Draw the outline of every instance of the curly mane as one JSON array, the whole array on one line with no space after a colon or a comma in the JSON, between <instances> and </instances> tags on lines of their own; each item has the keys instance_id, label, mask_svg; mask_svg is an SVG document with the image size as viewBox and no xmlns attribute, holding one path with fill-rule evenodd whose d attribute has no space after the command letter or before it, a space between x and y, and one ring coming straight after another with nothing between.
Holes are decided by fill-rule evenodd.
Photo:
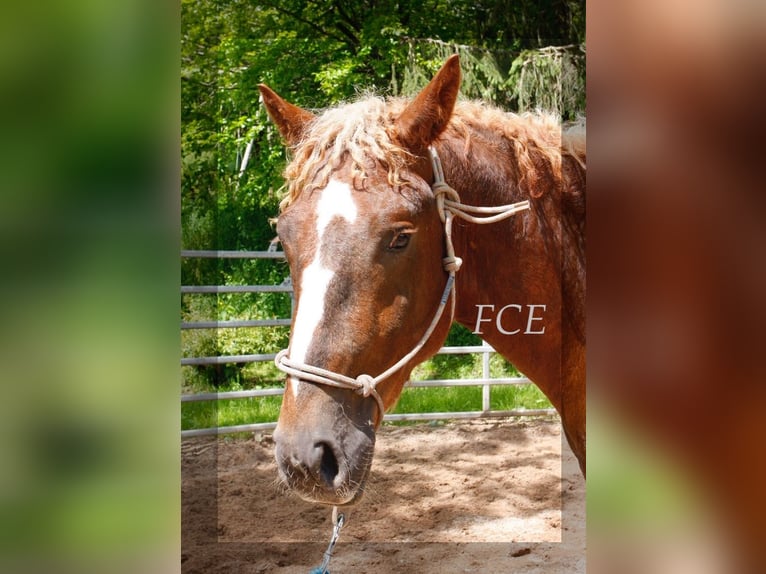
<instances>
[{"instance_id":1,"label":"curly mane","mask_svg":"<svg viewBox=\"0 0 766 574\"><path fill-rule=\"evenodd\" d=\"M414 158L408 151L394 142L392 136L395 126L395 120L409 103L408 99L367 96L357 101L332 107L324 111L305 129L302 139L293 149L293 156L285 171L288 190L280 205L283 210L305 191L317 190L326 186L332 173L348 159L352 161L352 175L356 181L363 182L369 170L381 165L387 171L389 184L394 188L407 183L406 168ZM489 133L508 143L518 176L517 185L532 194L544 171L558 183L562 181L562 155L571 156L585 172L585 127L583 122L564 132L556 115L542 113L512 114L478 101L460 101L456 105L446 133L463 138L466 153L470 148L473 133Z\"/></svg>"}]
</instances>

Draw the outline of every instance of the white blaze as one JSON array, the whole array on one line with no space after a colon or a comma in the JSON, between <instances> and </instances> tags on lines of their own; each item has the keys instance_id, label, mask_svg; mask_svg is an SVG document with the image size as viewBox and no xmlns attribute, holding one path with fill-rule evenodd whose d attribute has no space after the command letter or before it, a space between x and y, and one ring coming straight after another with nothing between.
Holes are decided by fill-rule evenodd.
<instances>
[{"instance_id":1,"label":"white blaze","mask_svg":"<svg viewBox=\"0 0 766 574\"><path fill-rule=\"evenodd\" d=\"M315 332L323 317L326 293L334 272L321 264L324 247L324 235L328 225L338 216L353 224L357 216L357 207L353 199L351 188L348 184L332 179L320 195L316 209L317 248L312 261L303 271L300 281L300 297L297 314L293 329L290 350L290 358L295 361L303 362L311 346ZM293 394L297 397L300 383L296 378L291 378Z\"/></svg>"}]
</instances>

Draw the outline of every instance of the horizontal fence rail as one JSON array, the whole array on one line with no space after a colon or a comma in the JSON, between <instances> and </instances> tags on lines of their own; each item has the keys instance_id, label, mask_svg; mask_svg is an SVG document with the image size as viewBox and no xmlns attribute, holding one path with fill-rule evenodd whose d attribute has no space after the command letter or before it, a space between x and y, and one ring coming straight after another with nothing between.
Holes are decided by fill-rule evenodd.
<instances>
[{"instance_id":1,"label":"horizontal fence rail","mask_svg":"<svg viewBox=\"0 0 766 574\"><path fill-rule=\"evenodd\" d=\"M228 250L214 251L216 250L181 250L181 258L204 258L227 259L285 259L285 254L281 251L262 251Z\"/></svg>"},{"instance_id":2,"label":"horizontal fence rail","mask_svg":"<svg viewBox=\"0 0 766 574\"><path fill-rule=\"evenodd\" d=\"M386 414L383 421L428 421L450 419L475 419L479 418L556 415L555 409L532 409L490 410L490 390L491 386L524 385L533 384L525 377L490 378L489 359L491 354L497 352L486 343L478 346L444 346L436 354L446 355L459 354L482 354L482 378L420 380L407 382L404 388L421 388L475 386L482 386L482 410L478 411L423 413L406 413ZM286 282L281 285L181 286L181 294L293 292L292 286ZM284 387L276 388L221 392L187 394L181 396L181 403L255 398L284 395ZM288 326L292 323L290 319L268 319L262 320L197 321L181 323L181 330ZM256 259L284 259L284 253L279 251L247 251L181 250L181 258ZM221 365L226 364L274 361L276 353L254 354L181 358L181 366ZM201 436L274 430L277 422L270 422L184 430L180 431L182 438Z\"/></svg>"},{"instance_id":3,"label":"horizontal fence rail","mask_svg":"<svg viewBox=\"0 0 766 574\"><path fill-rule=\"evenodd\" d=\"M288 319L272 319L270 320L239 320L217 321L185 322L181 322L181 329L209 329L232 328L261 327L286 326L290 326L292 320Z\"/></svg>"},{"instance_id":4,"label":"horizontal fence rail","mask_svg":"<svg viewBox=\"0 0 766 574\"><path fill-rule=\"evenodd\" d=\"M224 293L258 293L277 292L292 293L293 290L291 286L283 285L226 285L224 286L181 286L181 293L215 294Z\"/></svg>"}]
</instances>

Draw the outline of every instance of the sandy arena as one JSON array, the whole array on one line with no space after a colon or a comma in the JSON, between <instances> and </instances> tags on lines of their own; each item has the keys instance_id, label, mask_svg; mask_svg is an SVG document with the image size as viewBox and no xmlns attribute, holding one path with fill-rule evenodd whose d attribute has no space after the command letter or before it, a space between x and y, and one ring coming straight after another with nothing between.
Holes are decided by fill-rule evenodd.
<instances>
[{"instance_id":1,"label":"sandy arena","mask_svg":"<svg viewBox=\"0 0 766 574\"><path fill-rule=\"evenodd\" d=\"M332 574L423 573L504 573L576 574L585 572L585 482L565 441L557 417L425 424L403 427L385 426L378 435L372 473L364 500L350 511L330 565ZM283 492L278 483L271 433L262 433L248 439L217 438L189 439L182 442L182 570L184 574L254 573L305 574L320 564L331 534L331 508L312 505Z\"/></svg>"}]
</instances>

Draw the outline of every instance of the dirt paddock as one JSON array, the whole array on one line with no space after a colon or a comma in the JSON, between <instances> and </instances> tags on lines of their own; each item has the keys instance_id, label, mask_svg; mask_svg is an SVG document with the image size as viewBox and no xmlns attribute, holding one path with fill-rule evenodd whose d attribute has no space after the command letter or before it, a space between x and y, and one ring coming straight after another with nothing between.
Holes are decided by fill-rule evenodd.
<instances>
[{"instance_id":1,"label":"dirt paddock","mask_svg":"<svg viewBox=\"0 0 766 574\"><path fill-rule=\"evenodd\" d=\"M401 427L385 426L379 433L368 491L360 504L350 510L329 568L332 573L385 573L585 573L585 485L575 459L564 440L558 419L515 419L429 424ZM248 439L213 438L182 441L182 573L306 573L320 564L332 530L330 508L311 505L283 492L277 483L271 434L261 434Z\"/></svg>"}]
</instances>

